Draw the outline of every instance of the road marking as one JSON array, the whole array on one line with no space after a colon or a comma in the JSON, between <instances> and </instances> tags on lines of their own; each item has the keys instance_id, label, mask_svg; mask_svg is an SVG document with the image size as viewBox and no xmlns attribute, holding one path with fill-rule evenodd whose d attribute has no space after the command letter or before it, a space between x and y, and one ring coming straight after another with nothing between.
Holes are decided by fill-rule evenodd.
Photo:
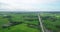
<instances>
[{"instance_id":1,"label":"road marking","mask_svg":"<svg viewBox=\"0 0 60 32\"><path fill-rule=\"evenodd\" d=\"M38 13L38 17L40 24L42 31L43 32L44 32L44 30L41 18L39 14Z\"/></svg>"}]
</instances>

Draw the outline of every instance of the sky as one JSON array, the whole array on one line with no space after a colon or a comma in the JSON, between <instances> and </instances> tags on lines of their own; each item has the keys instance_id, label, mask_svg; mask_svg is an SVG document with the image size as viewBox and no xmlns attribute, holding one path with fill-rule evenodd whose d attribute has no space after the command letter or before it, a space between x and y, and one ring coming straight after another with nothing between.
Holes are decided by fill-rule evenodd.
<instances>
[{"instance_id":1,"label":"sky","mask_svg":"<svg viewBox=\"0 0 60 32\"><path fill-rule=\"evenodd\" d=\"M60 11L60 0L0 0L0 11Z\"/></svg>"}]
</instances>

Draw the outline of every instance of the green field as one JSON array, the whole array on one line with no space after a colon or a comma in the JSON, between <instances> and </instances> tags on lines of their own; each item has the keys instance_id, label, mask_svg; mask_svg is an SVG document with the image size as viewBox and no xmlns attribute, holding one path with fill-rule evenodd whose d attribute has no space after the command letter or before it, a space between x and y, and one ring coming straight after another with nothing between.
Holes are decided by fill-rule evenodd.
<instances>
[{"instance_id":1,"label":"green field","mask_svg":"<svg viewBox=\"0 0 60 32\"><path fill-rule=\"evenodd\" d=\"M29 13L31 12L27 13L22 13L10 12L0 12L0 32L43 32L41 30L40 23L39 22L37 13ZM52 32L60 32L60 13L40 13L40 14L44 28L46 31L46 29Z\"/></svg>"},{"instance_id":2,"label":"green field","mask_svg":"<svg viewBox=\"0 0 60 32\"><path fill-rule=\"evenodd\" d=\"M33 14L29 13L7 13L3 12L5 13L0 13L0 32L41 32L40 26L39 25L37 14L31 13Z\"/></svg>"},{"instance_id":3,"label":"green field","mask_svg":"<svg viewBox=\"0 0 60 32\"><path fill-rule=\"evenodd\" d=\"M41 16L43 24L45 28L52 32L60 32L60 13L42 13Z\"/></svg>"}]
</instances>

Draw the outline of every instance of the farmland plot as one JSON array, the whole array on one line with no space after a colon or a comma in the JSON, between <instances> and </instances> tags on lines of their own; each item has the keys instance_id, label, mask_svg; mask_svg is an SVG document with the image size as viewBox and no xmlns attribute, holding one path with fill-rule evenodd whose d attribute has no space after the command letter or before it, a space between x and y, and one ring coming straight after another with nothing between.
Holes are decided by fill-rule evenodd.
<instances>
[{"instance_id":1,"label":"farmland plot","mask_svg":"<svg viewBox=\"0 0 60 32\"><path fill-rule=\"evenodd\" d=\"M11 13L13 14L9 13L5 13L1 15L0 18L0 32L41 32L40 25L39 27L39 22L36 14L23 14Z\"/></svg>"},{"instance_id":2,"label":"farmland plot","mask_svg":"<svg viewBox=\"0 0 60 32\"><path fill-rule=\"evenodd\" d=\"M51 32L60 32L60 14L54 13L55 14L51 13L46 13L48 14L41 14L42 21L44 25L45 29L49 30Z\"/></svg>"}]
</instances>

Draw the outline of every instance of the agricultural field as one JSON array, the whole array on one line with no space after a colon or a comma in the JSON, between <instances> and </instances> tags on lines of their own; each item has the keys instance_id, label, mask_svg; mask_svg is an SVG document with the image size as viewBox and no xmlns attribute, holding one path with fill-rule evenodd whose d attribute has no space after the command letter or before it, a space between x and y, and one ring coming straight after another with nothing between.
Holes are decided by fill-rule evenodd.
<instances>
[{"instance_id":1,"label":"agricultural field","mask_svg":"<svg viewBox=\"0 0 60 32\"><path fill-rule=\"evenodd\" d=\"M39 21L38 14L38 13L30 13L32 12L26 13L22 13L10 12L0 12L0 32L42 32L42 29L40 25L41 25ZM50 13L44 12L46 13L39 13L41 20L43 21L41 21L43 25L44 32L60 32L60 13Z\"/></svg>"},{"instance_id":2,"label":"agricultural field","mask_svg":"<svg viewBox=\"0 0 60 32\"><path fill-rule=\"evenodd\" d=\"M0 16L0 32L41 32L41 31L38 19L37 14L33 13L12 13L8 12L10 13L6 12L8 13L4 12L2 13L1 11Z\"/></svg>"},{"instance_id":3,"label":"agricultural field","mask_svg":"<svg viewBox=\"0 0 60 32\"><path fill-rule=\"evenodd\" d=\"M48 32L60 32L60 13L41 13L40 16L41 14L42 21L45 31L48 30Z\"/></svg>"}]
</instances>

